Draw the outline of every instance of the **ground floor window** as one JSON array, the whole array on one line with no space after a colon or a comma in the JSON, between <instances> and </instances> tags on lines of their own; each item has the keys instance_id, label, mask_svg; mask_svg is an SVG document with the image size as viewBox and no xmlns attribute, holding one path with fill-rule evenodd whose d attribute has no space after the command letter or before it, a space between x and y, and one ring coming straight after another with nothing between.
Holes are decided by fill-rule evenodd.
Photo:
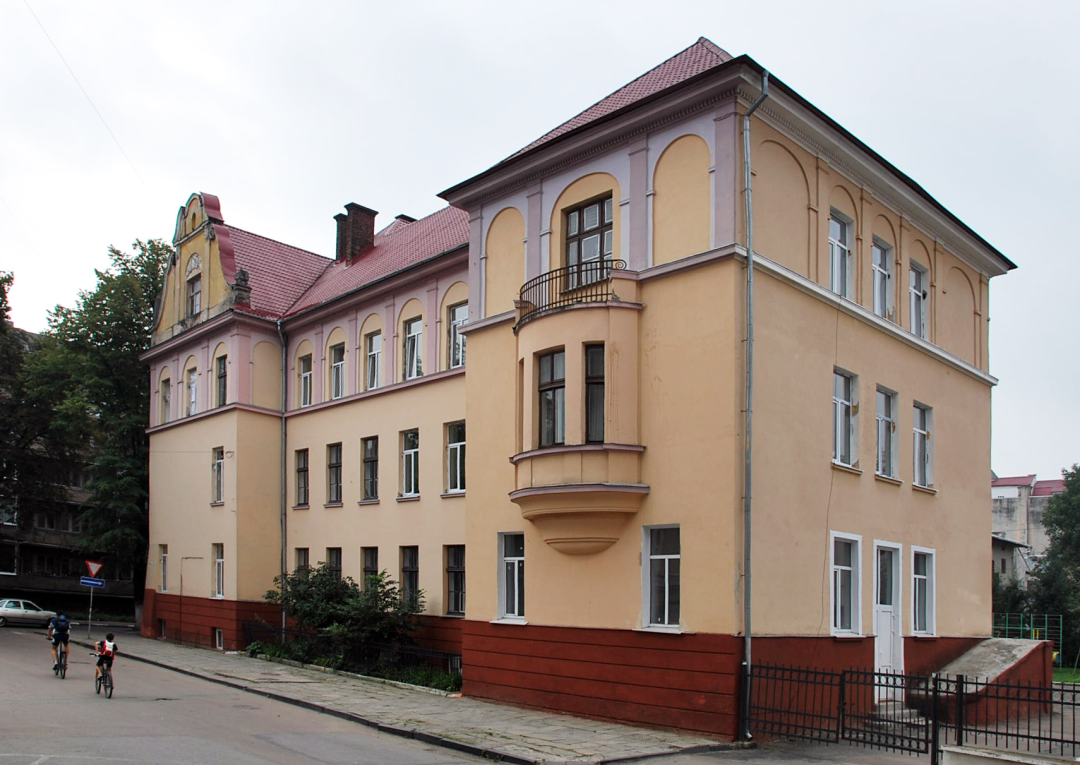
<instances>
[{"instance_id":1,"label":"ground floor window","mask_svg":"<svg viewBox=\"0 0 1080 765\"><path fill-rule=\"evenodd\" d=\"M831 564L832 572L832 632L858 633L860 624L859 613L859 589L860 583L859 570L859 537L850 536L833 533L832 538Z\"/></svg>"},{"instance_id":2,"label":"ground floor window","mask_svg":"<svg viewBox=\"0 0 1080 765\"><path fill-rule=\"evenodd\" d=\"M678 626L680 618L681 592L680 576L681 562L681 551L680 528L676 526L646 527L644 539L646 558L648 562L645 595L649 626Z\"/></svg>"},{"instance_id":3,"label":"ground floor window","mask_svg":"<svg viewBox=\"0 0 1080 765\"><path fill-rule=\"evenodd\" d=\"M499 546L501 575L499 584L500 590L500 603L499 614L500 618L515 619L523 619L525 615L525 549L523 533L500 533Z\"/></svg>"},{"instance_id":4,"label":"ground floor window","mask_svg":"<svg viewBox=\"0 0 1080 765\"><path fill-rule=\"evenodd\" d=\"M913 632L920 634L934 634L935 630L935 558L934 551L923 548L913 548L913 579L912 586L913 608Z\"/></svg>"}]
</instances>

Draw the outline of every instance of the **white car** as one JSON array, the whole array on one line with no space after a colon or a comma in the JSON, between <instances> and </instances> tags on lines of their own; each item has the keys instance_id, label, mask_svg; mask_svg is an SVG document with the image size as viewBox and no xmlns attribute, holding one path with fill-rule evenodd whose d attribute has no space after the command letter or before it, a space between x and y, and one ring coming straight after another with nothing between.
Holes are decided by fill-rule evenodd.
<instances>
[{"instance_id":1,"label":"white car","mask_svg":"<svg viewBox=\"0 0 1080 765\"><path fill-rule=\"evenodd\" d=\"M57 615L55 612L42 609L31 601L18 599L0 599L0 628L9 624L27 624L45 627Z\"/></svg>"}]
</instances>

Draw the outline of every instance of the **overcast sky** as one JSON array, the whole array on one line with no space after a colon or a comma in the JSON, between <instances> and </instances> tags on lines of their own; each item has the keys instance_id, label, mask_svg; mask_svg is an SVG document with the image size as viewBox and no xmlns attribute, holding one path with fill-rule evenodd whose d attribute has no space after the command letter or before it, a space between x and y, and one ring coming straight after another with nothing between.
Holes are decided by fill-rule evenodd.
<instances>
[{"instance_id":1,"label":"overcast sky","mask_svg":"<svg viewBox=\"0 0 1080 765\"><path fill-rule=\"evenodd\" d=\"M993 469L1001 475L1034 473L1050 479L1080 459L1079 355L1066 337L1076 337L1080 256L1070 234L1080 206L1078 2L833 1L829 3L789 2L505 2L163 2L0 0L0 270L14 270L13 319L22 328L40 332L55 304L73 305L79 290L94 285L93 269L106 267L109 243L125 249L137 238L171 238L177 210L195 190L217 194L227 223L332 257L336 214L350 201L380 210L379 227L401 212L420 217L443 206L436 193L485 169L704 35L734 55L748 54L910 176L1020 267L991 283L991 372L1002 381L994 391Z\"/></svg>"}]
</instances>

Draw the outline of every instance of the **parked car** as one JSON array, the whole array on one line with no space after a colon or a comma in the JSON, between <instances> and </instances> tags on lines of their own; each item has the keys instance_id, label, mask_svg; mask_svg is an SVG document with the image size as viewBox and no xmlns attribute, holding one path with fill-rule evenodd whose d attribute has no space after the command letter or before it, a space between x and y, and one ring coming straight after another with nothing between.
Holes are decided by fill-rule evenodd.
<instances>
[{"instance_id":1,"label":"parked car","mask_svg":"<svg viewBox=\"0 0 1080 765\"><path fill-rule=\"evenodd\" d=\"M0 599L0 628L9 624L29 624L35 626L47 626L48 622L57 615L55 612L42 609L31 601L18 599Z\"/></svg>"}]
</instances>

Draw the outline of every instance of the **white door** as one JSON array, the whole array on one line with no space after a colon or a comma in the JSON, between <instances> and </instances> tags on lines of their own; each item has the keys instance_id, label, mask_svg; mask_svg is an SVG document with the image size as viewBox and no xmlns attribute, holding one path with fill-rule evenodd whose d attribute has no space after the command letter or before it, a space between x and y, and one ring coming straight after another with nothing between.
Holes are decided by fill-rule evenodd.
<instances>
[{"instance_id":1,"label":"white door","mask_svg":"<svg viewBox=\"0 0 1080 765\"><path fill-rule=\"evenodd\" d=\"M880 672L901 673L903 669L900 629L900 601L899 572L900 552L898 548L881 546L876 546L875 563L876 567L874 612L875 640L875 671ZM878 699L897 696L901 688L898 682L896 689L879 686Z\"/></svg>"}]
</instances>

